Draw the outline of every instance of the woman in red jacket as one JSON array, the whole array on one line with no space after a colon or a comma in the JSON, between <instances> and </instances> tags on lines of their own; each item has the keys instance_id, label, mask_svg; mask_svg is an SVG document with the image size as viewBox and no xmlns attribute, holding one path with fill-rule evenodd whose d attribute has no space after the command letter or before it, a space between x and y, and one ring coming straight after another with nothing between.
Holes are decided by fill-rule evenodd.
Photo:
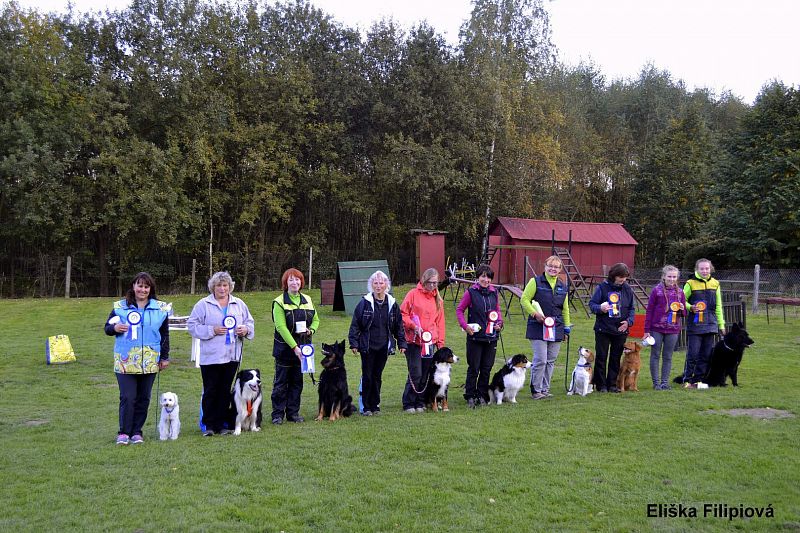
<instances>
[{"instance_id":1,"label":"woman in red jacket","mask_svg":"<svg viewBox=\"0 0 800 533\"><path fill-rule=\"evenodd\" d=\"M445 321L442 297L438 294L439 272L434 268L429 268L424 272L418 285L407 294L400 308L408 346L406 356L409 375L402 398L403 410L408 413L424 412L424 391L434 351L445 346Z\"/></svg>"}]
</instances>

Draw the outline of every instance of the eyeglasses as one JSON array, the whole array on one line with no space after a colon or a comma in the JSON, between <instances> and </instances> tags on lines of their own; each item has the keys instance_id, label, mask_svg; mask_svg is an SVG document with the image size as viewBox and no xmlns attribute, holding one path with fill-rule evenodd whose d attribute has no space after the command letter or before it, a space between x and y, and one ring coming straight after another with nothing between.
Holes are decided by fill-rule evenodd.
<instances>
[{"instance_id":1,"label":"eyeglasses","mask_svg":"<svg viewBox=\"0 0 800 533\"><path fill-rule=\"evenodd\" d=\"M426 286L437 286L438 284L438 280L430 280L423 283Z\"/></svg>"}]
</instances>

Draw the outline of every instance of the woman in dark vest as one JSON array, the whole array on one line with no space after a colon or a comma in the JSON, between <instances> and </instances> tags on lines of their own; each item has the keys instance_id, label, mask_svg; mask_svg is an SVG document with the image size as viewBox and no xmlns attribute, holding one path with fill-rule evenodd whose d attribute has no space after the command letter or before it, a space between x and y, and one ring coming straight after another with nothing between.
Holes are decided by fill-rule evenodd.
<instances>
[{"instance_id":1,"label":"woman in dark vest","mask_svg":"<svg viewBox=\"0 0 800 533\"><path fill-rule=\"evenodd\" d=\"M299 291L304 287L304 275L298 269L290 268L283 273L281 281L283 293L273 300L272 315L275 326L273 356L275 360L275 374L271 398L272 402L272 424L283 424L284 417L291 422L303 422L304 418L300 414L300 403L303 386L301 367L301 359L302 355L300 345L311 344L312 336L317 330L319 325L319 318L309 297Z\"/></svg>"},{"instance_id":2,"label":"woman in dark vest","mask_svg":"<svg viewBox=\"0 0 800 533\"><path fill-rule=\"evenodd\" d=\"M466 350L468 365L464 397L471 409L489 402L488 388L491 371L495 361L497 340L503 325L497 289L491 284L494 273L489 265L481 264L476 271L478 281L466 290L456 310L457 319L461 327L467 333ZM464 310L468 310L468 319L464 315Z\"/></svg>"},{"instance_id":3,"label":"woman in dark vest","mask_svg":"<svg viewBox=\"0 0 800 533\"><path fill-rule=\"evenodd\" d=\"M627 283L627 279L630 275L628 267L623 263L618 263L611 267L607 278L597 288L589 303L590 311L596 315L595 330L595 364L593 378L594 387L597 392L620 392L616 385L620 364L620 360L629 329L634 324L634 297L632 289Z\"/></svg>"},{"instance_id":4,"label":"woman in dark vest","mask_svg":"<svg viewBox=\"0 0 800 533\"><path fill-rule=\"evenodd\" d=\"M725 329L721 292L719 281L712 277L713 266L710 260L702 258L696 261L694 275L688 279L684 287L684 292L687 303L686 307L689 312L686 325L687 333L687 353L683 381L688 384L693 385L701 381L707 372L717 332L724 337Z\"/></svg>"},{"instance_id":5,"label":"woman in dark vest","mask_svg":"<svg viewBox=\"0 0 800 533\"><path fill-rule=\"evenodd\" d=\"M533 354L530 385L533 399L543 399L551 396L550 385L556 359L565 335L569 335L571 328L568 299L568 286L558 277L564 265L558 256L551 256L545 260L545 270L541 275L531 279L524 289L521 300L522 306L528 317L526 336L531 342Z\"/></svg>"}]
</instances>

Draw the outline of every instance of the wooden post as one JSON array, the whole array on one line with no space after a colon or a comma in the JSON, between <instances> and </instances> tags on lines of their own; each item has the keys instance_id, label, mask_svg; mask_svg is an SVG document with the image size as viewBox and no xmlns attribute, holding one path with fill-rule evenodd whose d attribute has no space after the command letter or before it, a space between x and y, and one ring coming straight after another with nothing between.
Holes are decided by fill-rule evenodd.
<instances>
[{"instance_id":1,"label":"wooden post","mask_svg":"<svg viewBox=\"0 0 800 533\"><path fill-rule=\"evenodd\" d=\"M309 263L308 285L309 290L311 287L312 280L313 262L313 247L309 247Z\"/></svg>"},{"instance_id":2,"label":"wooden post","mask_svg":"<svg viewBox=\"0 0 800 533\"><path fill-rule=\"evenodd\" d=\"M66 261L65 287L65 299L70 299L71 270L71 256L67 256Z\"/></svg>"},{"instance_id":3,"label":"wooden post","mask_svg":"<svg viewBox=\"0 0 800 533\"><path fill-rule=\"evenodd\" d=\"M759 291L760 283L760 265L756 264L754 270L754 278L752 310L754 315L758 314Z\"/></svg>"},{"instance_id":4,"label":"wooden post","mask_svg":"<svg viewBox=\"0 0 800 533\"><path fill-rule=\"evenodd\" d=\"M190 294L194 295L195 293L196 279L196 258L192 260L192 264L191 283Z\"/></svg>"}]
</instances>

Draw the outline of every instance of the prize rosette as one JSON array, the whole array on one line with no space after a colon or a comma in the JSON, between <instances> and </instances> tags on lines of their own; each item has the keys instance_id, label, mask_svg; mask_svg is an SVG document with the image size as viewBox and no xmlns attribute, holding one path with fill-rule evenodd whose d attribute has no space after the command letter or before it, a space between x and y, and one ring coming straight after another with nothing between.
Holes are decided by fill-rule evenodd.
<instances>
[{"instance_id":1,"label":"prize rosette","mask_svg":"<svg viewBox=\"0 0 800 533\"><path fill-rule=\"evenodd\" d=\"M432 357L433 353L432 352L432 335L430 331L422 331L421 337L423 344L422 357Z\"/></svg>"},{"instance_id":2,"label":"prize rosette","mask_svg":"<svg viewBox=\"0 0 800 533\"><path fill-rule=\"evenodd\" d=\"M499 319L499 313L495 310L493 310L488 313L488 321L486 331L487 335L493 335L495 328L495 324Z\"/></svg>"},{"instance_id":3,"label":"prize rosette","mask_svg":"<svg viewBox=\"0 0 800 533\"><path fill-rule=\"evenodd\" d=\"M130 326L127 334L127 338L131 340L137 340L139 327L142 321L142 314L137 311L132 311L127 314L126 321Z\"/></svg>"},{"instance_id":4,"label":"prize rosette","mask_svg":"<svg viewBox=\"0 0 800 533\"><path fill-rule=\"evenodd\" d=\"M235 329L237 326L237 321L235 317L229 315L224 317L222 325L227 329L226 338L226 344L232 344L235 340Z\"/></svg>"},{"instance_id":5,"label":"prize rosette","mask_svg":"<svg viewBox=\"0 0 800 533\"><path fill-rule=\"evenodd\" d=\"M677 316L681 306L679 302L672 302L669 307L670 311L669 318L669 324L677 324Z\"/></svg>"},{"instance_id":6,"label":"prize rosette","mask_svg":"<svg viewBox=\"0 0 800 533\"><path fill-rule=\"evenodd\" d=\"M313 344L305 344L300 346L301 356L301 373L315 373L314 365L314 361L315 349Z\"/></svg>"},{"instance_id":7,"label":"prize rosette","mask_svg":"<svg viewBox=\"0 0 800 533\"><path fill-rule=\"evenodd\" d=\"M695 313L694 319L694 323L704 323L704 313L707 308L707 304L703 301L698 301L700 302L695 303L693 309Z\"/></svg>"},{"instance_id":8,"label":"prize rosette","mask_svg":"<svg viewBox=\"0 0 800 533\"><path fill-rule=\"evenodd\" d=\"M610 306L608 313L608 317L616 317L620 316L619 306L620 298L620 294L617 292L611 292L608 296L608 302Z\"/></svg>"},{"instance_id":9,"label":"prize rosette","mask_svg":"<svg viewBox=\"0 0 800 533\"><path fill-rule=\"evenodd\" d=\"M543 324L544 328L543 336L543 340L552 342L556 340L556 336L555 319L552 317L546 317Z\"/></svg>"}]
</instances>

